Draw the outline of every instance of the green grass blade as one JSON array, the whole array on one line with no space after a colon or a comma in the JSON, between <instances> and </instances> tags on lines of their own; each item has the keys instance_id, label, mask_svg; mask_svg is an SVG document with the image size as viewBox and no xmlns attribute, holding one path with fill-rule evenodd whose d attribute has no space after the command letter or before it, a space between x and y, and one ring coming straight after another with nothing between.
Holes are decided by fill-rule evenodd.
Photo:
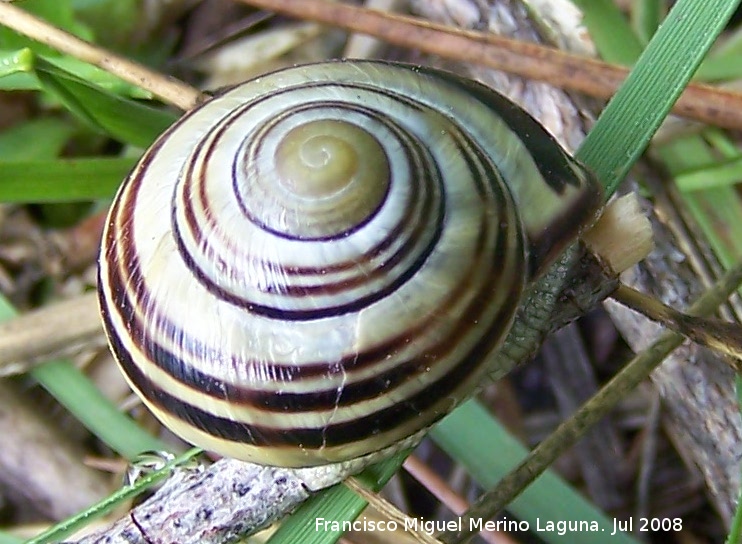
<instances>
[{"instance_id":1,"label":"green grass blade","mask_svg":"<svg viewBox=\"0 0 742 544\"><path fill-rule=\"evenodd\" d=\"M738 5L738 0L680 0L674 6L638 61L635 68L605 109L577 153L577 157L593 170L606 188L607 194L611 195L644 150L649 141L690 79L714 40Z\"/></svg>"},{"instance_id":2,"label":"green grass blade","mask_svg":"<svg viewBox=\"0 0 742 544\"><path fill-rule=\"evenodd\" d=\"M721 158L722 166L725 159L736 162L739 152L732 143L715 135L715 131L710 131L706 138L694 137L676 139L658 148L657 152L673 176L684 177L683 172L693 172L695 178L716 186L709 189L681 193L683 200L691 214L696 220L706 236L714 252L725 267L731 266L742 257L742 223L739 219L742 215L742 201L735 187L716 183L713 176L717 169L713 163ZM713 147L707 142L714 142Z\"/></svg>"},{"instance_id":3,"label":"green grass blade","mask_svg":"<svg viewBox=\"0 0 742 544\"><path fill-rule=\"evenodd\" d=\"M682 193L684 202L701 227L708 237L714 252L725 267L729 267L740 260L742 256L742 204L739 194L734 187L715 187L715 188L693 193Z\"/></svg>"},{"instance_id":4,"label":"green grass blade","mask_svg":"<svg viewBox=\"0 0 742 544\"><path fill-rule=\"evenodd\" d=\"M40 83L33 72L35 56L31 49L27 48L23 48L18 50L0 50L0 91L35 90L40 90Z\"/></svg>"},{"instance_id":5,"label":"green grass blade","mask_svg":"<svg viewBox=\"0 0 742 544\"><path fill-rule=\"evenodd\" d=\"M111 136L120 141L144 148L151 144L158 135L165 131L177 118L175 114L138 103L109 92L102 88L91 84L48 62L38 59L36 73L45 89L57 98L74 114L93 129Z\"/></svg>"},{"instance_id":6,"label":"green grass blade","mask_svg":"<svg viewBox=\"0 0 742 544\"><path fill-rule=\"evenodd\" d=\"M85 201L112 197L126 175L136 163L135 158L93 158L89 159L65 159L42 161L18 162L0 162L0 202L32 203Z\"/></svg>"},{"instance_id":7,"label":"green grass blade","mask_svg":"<svg viewBox=\"0 0 742 544\"><path fill-rule=\"evenodd\" d=\"M717 162L699 169L683 172L676 175L675 180L679 189L684 192L689 192L725 186L731 186L739 182L742 177L742 156L737 157Z\"/></svg>"},{"instance_id":8,"label":"green grass blade","mask_svg":"<svg viewBox=\"0 0 742 544\"><path fill-rule=\"evenodd\" d=\"M37 55L29 47L16 50L0 50L0 90L41 90L41 85L34 71L37 58L41 58L46 62L90 84L98 86L115 94L140 99L152 99L153 93L125 82L119 78L95 66L71 57L62 57L51 55Z\"/></svg>"}]
</instances>

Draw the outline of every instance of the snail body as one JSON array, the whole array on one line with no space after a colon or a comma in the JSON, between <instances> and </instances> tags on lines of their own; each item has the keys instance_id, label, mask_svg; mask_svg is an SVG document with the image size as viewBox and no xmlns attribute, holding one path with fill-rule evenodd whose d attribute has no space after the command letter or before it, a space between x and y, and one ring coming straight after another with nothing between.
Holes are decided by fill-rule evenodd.
<instances>
[{"instance_id":1,"label":"snail body","mask_svg":"<svg viewBox=\"0 0 742 544\"><path fill-rule=\"evenodd\" d=\"M595 217L601 205L600 185L523 110L487 87L442 71L374 61L340 61L290 68L245 83L187 113L148 150L117 193L103 237L99 271L99 297L104 324L112 350L130 385L163 423L188 441L231 457L269 465L297 467L342 462L373 454L419 434L469 396L487 369L486 361L506 336L524 290Z\"/></svg>"}]
</instances>

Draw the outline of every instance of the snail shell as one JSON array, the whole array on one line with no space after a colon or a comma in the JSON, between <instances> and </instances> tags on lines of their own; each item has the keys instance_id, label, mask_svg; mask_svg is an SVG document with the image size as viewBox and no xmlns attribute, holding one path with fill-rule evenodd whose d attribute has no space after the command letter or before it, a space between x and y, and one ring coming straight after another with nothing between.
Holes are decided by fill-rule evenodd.
<instances>
[{"instance_id":1,"label":"snail shell","mask_svg":"<svg viewBox=\"0 0 742 544\"><path fill-rule=\"evenodd\" d=\"M276 466L313 466L354 459L389 447L433 424L471 394L487 369L486 361L507 334L524 289L596 215L602 199L598 184L522 109L483 85L441 71L374 61L340 61L290 68L244 83L186 114L148 150L116 195L103 238L99 272L100 305L110 345L129 383L158 418L184 439L231 457Z\"/></svg>"}]
</instances>

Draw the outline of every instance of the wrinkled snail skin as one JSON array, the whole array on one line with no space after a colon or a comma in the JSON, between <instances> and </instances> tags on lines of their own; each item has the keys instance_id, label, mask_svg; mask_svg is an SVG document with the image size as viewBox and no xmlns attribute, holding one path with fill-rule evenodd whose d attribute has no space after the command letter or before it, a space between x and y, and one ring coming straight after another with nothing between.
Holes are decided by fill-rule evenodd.
<instances>
[{"instance_id":1,"label":"wrinkled snail skin","mask_svg":"<svg viewBox=\"0 0 742 544\"><path fill-rule=\"evenodd\" d=\"M239 86L186 114L149 149L118 192L104 232L99 271L100 308L112 350L132 388L163 423L188 441L231 457L274 466L315 466L354 459L393 446L431 425L469 396L486 370L487 359L507 334L524 288L594 219L602 203L599 186L527 113L484 86L438 70L372 61L344 61L309 65L275 72Z\"/></svg>"}]
</instances>

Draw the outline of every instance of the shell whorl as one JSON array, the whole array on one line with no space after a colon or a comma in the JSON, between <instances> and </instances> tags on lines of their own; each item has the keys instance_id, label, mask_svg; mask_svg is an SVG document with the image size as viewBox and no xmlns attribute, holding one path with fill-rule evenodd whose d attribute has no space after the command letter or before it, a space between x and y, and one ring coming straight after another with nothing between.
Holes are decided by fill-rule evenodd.
<instances>
[{"instance_id":1,"label":"shell whorl","mask_svg":"<svg viewBox=\"0 0 742 544\"><path fill-rule=\"evenodd\" d=\"M118 192L104 234L99 274L101 308L111 347L130 384L159 419L187 440L232 457L278 466L310 466L356 458L387 447L432 424L470 394L485 371L487 359L506 335L525 287L595 214L601 199L596 183L529 116L490 89L442 72L371 61L322 63L280 71L240 85L186 115L152 146ZM533 158L532 150L542 148L547 166ZM536 204L538 210L522 213L523 204Z\"/></svg>"}]
</instances>

